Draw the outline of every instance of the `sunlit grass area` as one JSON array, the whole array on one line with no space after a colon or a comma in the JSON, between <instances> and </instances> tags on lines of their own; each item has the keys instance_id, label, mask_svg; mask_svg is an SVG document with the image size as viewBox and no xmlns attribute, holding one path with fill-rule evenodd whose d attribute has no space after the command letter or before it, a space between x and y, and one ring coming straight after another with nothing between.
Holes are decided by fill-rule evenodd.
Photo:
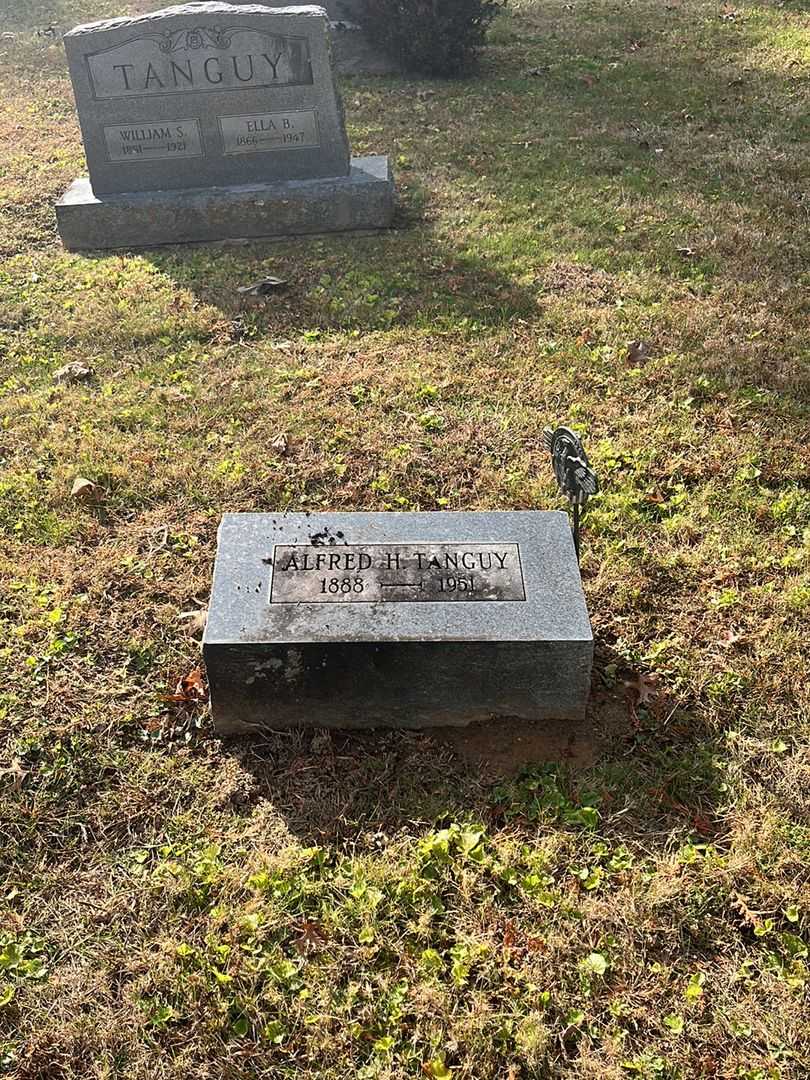
<instances>
[{"instance_id":1,"label":"sunlit grass area","mask_svg":"<svg viewBox=\"0 0 810 1080\"><path fill-rule=\"evenodd\" d=\"M294 1077L462 1080L572 1078L799 1080L810 1072L808 1008L810 497L808 150L810 21L804 4L515 2L495 25L477 77L465 82L356 78L341 83L354 153L390 153L401 197L395 229L383 235L87 255L65 254L55 233L53 204L84 163L59 33L82 21L122 13L110 0L34 0L0 7L0 768L0 1070L20 1080ZM513 768L493 767L442 736L402 732L341 736L315 731L219 742L203 703L166 700L200 660L192 613L206 607L218 520L224 511L559 508L540 432L557 420L580 430L603 485L586 518L582 573L598 646L588 728L513 753ZM237 289L270 272L289 284L263 301L246 300ZM92 501L70 496L77 476L97 484ZM73 361L92 371L77 382L53 376Z\"/></svg>"}]
</instances>

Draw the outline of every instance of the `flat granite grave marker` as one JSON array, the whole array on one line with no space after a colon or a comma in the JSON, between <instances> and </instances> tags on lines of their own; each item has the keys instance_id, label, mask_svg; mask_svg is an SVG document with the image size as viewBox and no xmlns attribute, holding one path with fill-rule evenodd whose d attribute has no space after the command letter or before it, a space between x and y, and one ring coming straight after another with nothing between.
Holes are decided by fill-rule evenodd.
<instances>
[{"instance_id":1,"label":"flat granite grave marker","mask_svg":"<svg viewBox=\"0 0 810 1080\"><path fill-rule=\"evenodd\" d=\"M120 18L77 27L64 37L90 178L76 179L57 205L58 227L67 248L140 247L167 243L256 237L387 227L393 213L393 185L387 157L351 158L340 100L331 65L326 11L316 6L280 8L208 2L188 4L133 18Z\"/></svg>"},{"instance_id":2,"label":"flat granite grave marker","mask_svg":"<svg viewBox=\"0 0 810 1080\"><path fill-rule=\"evenodd\" d=\"M495 718L582 720L589 693L593 641L567 516L559 512L427 513L229 514L222 519L204 647L215 727L222 733L307 726L344 728L453 726Z\"/></svg>"}]
</instances>

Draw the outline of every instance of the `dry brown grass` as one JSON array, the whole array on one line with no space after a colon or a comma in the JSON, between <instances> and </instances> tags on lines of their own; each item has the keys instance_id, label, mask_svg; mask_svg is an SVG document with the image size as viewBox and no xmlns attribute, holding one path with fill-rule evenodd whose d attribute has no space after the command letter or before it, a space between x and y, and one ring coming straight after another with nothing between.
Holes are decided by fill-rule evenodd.
<instances>
[{"instance_id":1,"label":"dry brown grass","mask_svg":"<svg viewBox=\"0 0 810 1080\"><path fill-rule=\"evenodd\" d=\"M497 25L478 80L461 84L352 79L344 88L354 152L392 152L403 202L398 229L387 236L85 257L65 255L56 242L51 204L81 166L81 149L59 42L32 31L118 13L109 3L38 2L0 11L4 93L0 102L0 717L2 729L0 944L0 1069L20 1080L210 1077L437 1078L647 1077L799 1080L807 1074L808 800L806 628L810 602L810 460L808 453L807 15L798 4L724 9L710 2L572 7L521 0ZM437 735L295 733L223 744L213 737L205 708L177 709L164 698L200 658L179 614L206 604L218 520L223 510L505 508L558 506L539 434L550 420L572 419L583 431L605 489L589 513L583 576L599 644L589 732L529 741L528 758L567 753L557 774L536 765L508 780L509 754L488 767ZM289 279L291 288L264 306L244 306L235 289L267 271ZM55 386L51 374L73 359L92 364L96 377L78 386ZM640 673L657 675L660 694L644 708L627 687ZM77 474L101 486L100 505L78 505L69 495ZM466 855L453 824L482 840ZM630 340L649 345L642 361L627 359Z\"/></svg>"}]
</instances>

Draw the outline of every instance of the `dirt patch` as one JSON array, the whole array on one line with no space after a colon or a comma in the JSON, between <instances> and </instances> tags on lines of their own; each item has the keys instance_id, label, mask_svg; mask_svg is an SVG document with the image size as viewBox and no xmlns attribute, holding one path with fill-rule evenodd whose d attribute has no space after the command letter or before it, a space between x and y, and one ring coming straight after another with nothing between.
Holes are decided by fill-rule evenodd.
<instances>
[{"instance_id":1,"label":"dirt patch","mask_svg":"<svg viewBox=\"0 0 810 1080\"><path fill-rule=\"evenodd\" d=\"M450 747L462 758L481 767L485 773L495 776L508 776L516 774L526 765L548 761L567 762L582 768L592 763L596 756L596 743L593 726L587 721L576 724L566 721L528 721L515 718L506 718L459 728L437 728L431 733L437 741Z\"/></svg>"},{"instance_id":2,"label":"dirt patch","mask_svg":"<svg viewBox=\"0 0 810 1080\"><path fill-rule=\"evenodd\" d=\"M588 768L598 760L607 741L622 737L632 727L626 693L599 690L592 696L586 718L580 722L559 720L529 721L516 718L504 718L462 727L447 727L431 729L431 737L469 763L478 766L486 779L515 775L527 766L544 762L556 762L580 769Z\"/></svg>"}]
</instances>

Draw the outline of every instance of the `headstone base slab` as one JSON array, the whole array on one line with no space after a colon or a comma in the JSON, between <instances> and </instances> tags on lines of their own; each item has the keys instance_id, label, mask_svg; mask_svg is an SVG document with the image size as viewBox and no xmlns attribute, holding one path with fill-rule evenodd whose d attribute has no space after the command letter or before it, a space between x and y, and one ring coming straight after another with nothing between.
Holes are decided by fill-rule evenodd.
<instances>
[{"instance_id":1,"label":"headstone base slab","mask_svg":"<svg viewBox=\"0 0 810 1080\"><path fill-rule=\"evenodd\" d=\"M69 250L133 249L175 244L229 240L251 240L348 231L382 229L391 226L395 200L394 182L387 155L352 158L349 176L200 189L155 191L96 196L87 177L76 179L56 205L57 224L64 246Z\"/></svg>"},{"instance_id":2,"label":"headstone base slab","mask_svg":"<svg viewBox=\"0 0 810 1080\"><path fill-rule=\"evenodd\" d=\"M344 729L425 729L441 726L458 726L507 718L577 722L584 719L589 695L593 645L591 641L561 643L513 642L361 642L331 643L205 644L204 651L217 732L224 735L312 727Z\"/></svg>"}]
</instances>

